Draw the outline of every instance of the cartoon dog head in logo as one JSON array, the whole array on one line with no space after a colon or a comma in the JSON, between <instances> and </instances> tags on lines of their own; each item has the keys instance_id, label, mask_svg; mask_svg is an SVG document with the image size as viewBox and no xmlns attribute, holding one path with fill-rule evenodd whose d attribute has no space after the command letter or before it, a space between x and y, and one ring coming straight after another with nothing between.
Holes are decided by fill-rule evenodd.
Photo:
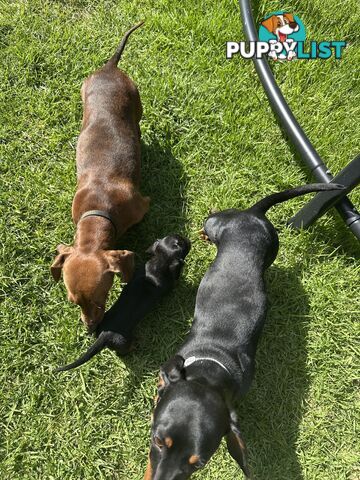
<instances>
[{"instance_id":1,"label":"cartoon dog head in logo","mask_svg":"<svg viewBox=\"0 0 360 480\"><path fill-rule=\"evenodd\" d=\"M261 25L265 27L269 32L275 36L278 42L285 43L292 43L294 40L287 37L300 29L299 24L295 21L293 13L285 13L271 15L270 17L261 22ZM272 57L276 60L277 58L290 60L296 56L296 54L294 51L290 51L287 55L282 53L277 57L274 51Z\"/></svg>"},{"instance_id":2,"label":"cartoon dog head in logo","mask_svg":"<svg viewBox=\"0 0 360 480\"><path fill-rule=\"evenodd\" d=\"M283 43L287 41L287 36L299 30L299 25L295 20L293 14L288 13L284 13L280 15L273 15L268 18L261 23L267 30L275 35L279 41Z\"/></svg>"}]
</instances>

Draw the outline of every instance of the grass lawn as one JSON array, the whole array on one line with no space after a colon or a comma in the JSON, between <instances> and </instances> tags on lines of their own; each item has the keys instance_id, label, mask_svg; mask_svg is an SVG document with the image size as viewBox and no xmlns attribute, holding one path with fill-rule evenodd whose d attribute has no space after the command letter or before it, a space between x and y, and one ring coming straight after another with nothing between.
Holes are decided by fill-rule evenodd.
<instances>
[{"instance_id":1,"label":"grass lawn","mask_svg":"<svg viewBox=\"0 0 360 480\"><path fill-rule=\"evenodd\" d=\"M268 193L311 181L308 174L284 137L271 111L250 60L225 60L225 41L243 39L237 1L145 0L71 1L15 0L1 3L0 18L1 70L1 164L1 235L0 424L0 478L13 480L142 479L147 459L152 404L159 365L173 354L191 325L197 285L215 254L215 248L200 241L196 235L209 209L247 206ZM300 198L272 209L269 216L280 231L280 254L267 275L270 303L269 315L257 356L257 374L250 393L239 405L239 419L249 451L249 461L256 480L359 480L359 409L357 361L359 357L359 245L335 212L327 214L313 228L299 233L285 228L285 223L307 200ZM139 260L155 238L173 232L187 234L194 242L179 286L142 325L138 332L137 349L123 361L107 350L84 367L67 374L52 374L52 369L84 351L91 342L79 321L79 309L68 303L63 283L53 284L49 269L57 244L72 242L71 204L75 186L75 147L82 114L79 90L83 79L112 55L124 31L143 18L147 24L131 36L120 66L138 83L144 109L142 126L142 192L152 197L151 209L146 218L123 238L122 245L137 252ZM299 15L307 27L308 39L348 41L342 60L306 61L273 64L274 72L292 109L325 161L336 174L360 151L359 22L358 0L295 0L291 3L266 0L253 2L257 21L270 12L285 8ZM195 477L204 480L232 480L243 476L223 445L206 468ZM122 287L117 279L110 300L114 300ZM360 207L360 189L349 196Z\"/></svg>"}]
</instances>

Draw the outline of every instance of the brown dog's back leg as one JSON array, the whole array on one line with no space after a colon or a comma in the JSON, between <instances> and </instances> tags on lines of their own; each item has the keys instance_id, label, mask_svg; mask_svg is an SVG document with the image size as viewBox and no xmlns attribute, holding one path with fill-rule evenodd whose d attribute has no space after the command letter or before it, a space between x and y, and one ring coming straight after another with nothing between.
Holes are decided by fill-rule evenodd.
<instances>
[{"instance_id":1,"label":"brown dog's back leg","mask_svg":"<svg viewBox=\"0 0 360 480\"><path fill-rule=\"evenodd\" d=\"M134 223L139 223L147 212L148 212L151 200L149 196L144 197L138 192L136 195L136 200L135 204L134 209L135 210L134 215L137 219L138 220Z\"/></svg>"}]
</instances>

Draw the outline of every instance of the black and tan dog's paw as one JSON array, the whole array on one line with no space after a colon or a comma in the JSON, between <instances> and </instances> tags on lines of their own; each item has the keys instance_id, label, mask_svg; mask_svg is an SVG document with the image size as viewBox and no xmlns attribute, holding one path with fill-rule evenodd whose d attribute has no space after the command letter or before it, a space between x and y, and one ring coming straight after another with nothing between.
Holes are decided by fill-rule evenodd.
<instances>
[{"instance_id":1,"label":"black and tan dog's paw","mask_svg":"<svg viewBox=\"0 0 360 480\"><path fill-rule=\"evenodd\" d=\"M211 242L209 238L204 229L201 229L199 232L200 239L202 240L210 243Z\"/></svg>"},{"instance_id":2,"label":"black and tan dog's paw","mask_svg":"<svg viewBox=\"0 0 360 480\"><path fill-rule=\"evenodd\" d=\"M216 208L210 208L208 214L211 215L215 214L220 212L220 210Z\"/></svg>"}]
</instances>

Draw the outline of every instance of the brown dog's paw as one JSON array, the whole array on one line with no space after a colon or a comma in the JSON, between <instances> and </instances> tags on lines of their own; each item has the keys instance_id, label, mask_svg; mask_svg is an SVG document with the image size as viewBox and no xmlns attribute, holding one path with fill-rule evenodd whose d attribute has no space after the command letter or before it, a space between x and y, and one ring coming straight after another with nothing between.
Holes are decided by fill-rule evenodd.
<instances>
[{"instance_id":1,"label":"brown dog's paw","mask_svg":"<svg viewBox=\"0 0 360 480\"><path fill-rule=\"evenodd\" d=\"M105 250L105 256L108 261L109 266L108 267L109 271L116 273L121 273L122 279L126 284L131 280L134 270L134 253L130 251L126 250Z\"/></svg>"}]
</instances>

